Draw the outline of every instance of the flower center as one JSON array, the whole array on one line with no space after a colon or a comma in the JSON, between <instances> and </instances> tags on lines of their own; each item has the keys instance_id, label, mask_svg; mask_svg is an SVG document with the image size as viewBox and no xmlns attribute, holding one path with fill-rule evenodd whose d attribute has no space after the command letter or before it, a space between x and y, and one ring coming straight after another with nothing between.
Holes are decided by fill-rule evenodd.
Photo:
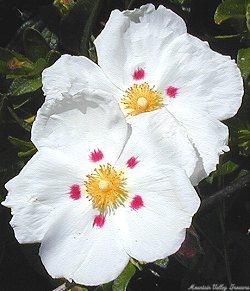
<instances>
[{"instance_id":1,"label":"flower center","mask_svg":"<svg viewBox=\"0 0 250 291\"><path fill-rule=\"evenodd\" d=\"M87 193L87 197L92 201L94 207L98 209L102 213L108 212L114 210L118 207L124 204L124 202L128 196L127 190L125 189L126 185L126 179L124 176L124 172L115 170L114 167L109 164L101 165L97 168L94 171L91 175L87 175L87 181L85 181L85 185Z\"/></svg>"},{"instance_id":2,"label":"flower center","mask_svg":"<svg viewBox=\"0 0 250 291\"><path fill-rule=\"evenodd\" d=\"M137 103L138 107L145 109L147 107L148 103L147 99L144 97L140 97L137 99Z\"/></svg>"},{"instance_id":3,"label":"flower center","mask_svg":"<svg viewBox=\"0 0 250 291\"><path fill-rule=\"evenodd\" d=\"M108 190L109 189L109 185L110 185L109 181L104 180L100 180L98 185L100 190Z\"/></svg>"},{"instance_id":4,"label":"flower center","mask_svg":"<svg viewBox=\"0 0 250 291\"><path fill-rule=\"evenodd\" d=\"M163 102L163 98L161 93L155 90L154 91L154 87L150 87L148 83L145 82L141 84L135 84L127 90L125 95L121 101L122 106L125 110L127 114L132 115L137 115L144 112L147 112L159 109L164 106Z\"/></svg>"}]
</instances>

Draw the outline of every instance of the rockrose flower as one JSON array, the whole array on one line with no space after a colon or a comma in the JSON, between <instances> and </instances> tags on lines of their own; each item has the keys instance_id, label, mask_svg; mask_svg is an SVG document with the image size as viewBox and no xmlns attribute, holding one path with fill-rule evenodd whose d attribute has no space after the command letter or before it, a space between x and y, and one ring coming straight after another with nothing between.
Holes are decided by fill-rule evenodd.
<instances>
[{"instance_id":1,"label":"rockrose flower","mask_svg":"<svg viewBox=\"0 0 250 291\"><path fill-rule=\"evenodd\" d=\"M84 88L99 89L114 95L128 118L127 120L133 125L133 117L140 115L151 125L151 116L148 111L162 116L163 123L167 126L171 114L183 129L183 134L188 136L189 142L194 148L197 160L195 170L191 176L193 184L197 183L215 169L220 154L228 150L228 128L220 121L231 117L235 115L241 103L243 92L242 78L235 62L228 57L212 51L206 43L188 34L184 21L176 14L160 5L156 11L154 5L148 4L138 9L121 12L117 10L113 11L104 29L95 41L99 66L85 57L64 55L52 66L44 71L43 75L44 91L48 99L53 98L59 98L63 92L77 93ZM162 126L162 137L167 131L167 127ZM185 148L186 139L181 143Z\"/></svg>"},{"instance_id":2,"label":"rockrose flower","mask_svg":"<svg viewBox=\"0 0 250 291\"><path fill-rule=\"evenodd\" d=\"M135 127L131 130L116 101L104 93L85 90L74 95L63 94L59 100L54 98L46 102L39 111L32 130L32 140L39 150L18 175L6 184L8 195L2 204L11 208L13 216L11 223L17 239L21 243L41 242L40 253L42 261L50 275L55 278L63 277L85 285L98 285L115 279L122 271L131 257L141 261L150 262L170 255L178 250L185 237L185 229L190 226L191 220L199 205L199 199L184 170L177 165L181 155L174 145L178 136L178 127L174 121L165 125L170 133L169 144L169 151L165 151L157 131L161 125L161 120L154 119L155 127Z\"/></svg>"}]
</instances>

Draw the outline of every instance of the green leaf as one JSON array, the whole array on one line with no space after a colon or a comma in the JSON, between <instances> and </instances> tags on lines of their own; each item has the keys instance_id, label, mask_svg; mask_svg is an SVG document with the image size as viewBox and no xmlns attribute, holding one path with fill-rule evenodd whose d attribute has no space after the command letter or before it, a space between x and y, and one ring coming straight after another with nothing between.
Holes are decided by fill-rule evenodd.
<instances>
[{"instance_id":1,"label":"green leaf","mask_svg":"<svg viewBox=\"0 0 250 291\"><path fill-rule=\"evenodd\" d=\"M66 14L72 9L75 4L75 1L73 0L68 1L64 3L62 2L64 1L58 0L54 0L53 4L59 11L62 15Z\"/></svg>"},{"instance_id":2,"label":"green leaf","mask_svg":"<svg viewBox=\"0 0 250 291\"><path fill-rule=\"evenodd\" d=\"M37 22L39 22L39 27L41 23L41 20L36 21L33 19L29 19L29 20L23 23L16 32L15 35L12 36L11 40L8 45L8 48L12 50L17 50L18 52L20 48L23 47L23 34L25 30L29 27L31 27L37 29Z\"/></svg>"},{"instance_id":3,"label":"green leaf","mask_svg":"<svg viewBox=\"0 0 250 291\"><path fill-rule=\"evenodd\" d=\"M32 156L36 153L37 150L34 146L34 148L24 151L22 151L18 152L18 157L20 158L24 158Z\"/></svg>"},{"instance_id":4,"label":"green leaf","mask_svg":"<svg viewBox=\"0 0 250 291\"><path fill-rule=\"evenodd\" d=\"M129 283L134 274L135 274L136 270L135 266L130 262L128 264L123 271L118 277L118 278L114 280L112 287L112 291L126 291Z\"/></svg>"},{"instance_id":5,"label":"green leaf","mask_svg":"<svg viewBox=\"0 0 250 291\"><path fill-rule=\"evenodd\" d=\"M81 50L84 55L88 55L89 42L92 30L92 27L96 19L100 6L101 2L100 0L96 0L94 5L92 5L91 10L91 12L86 22L82 35L80 47ZM89 2L92 3L94 2Z\"/></svg>"},{"instance_id":6,"label":"green leaf","mask_svg":"<svg viewBox=\"0 0 250 291\"><path fill-rule=\"evenodd\" d=\"M21 158L25 158L31 156L37 151L34 145L31 141L27 141L16 137L9 136L8 139L12 145L16 148L17 148L18 152L18 157Z\"/></svg>"},{"instance_id":7,"label":"green leaf","mask_svg":"<svg viewBox=\"0 0 250 291\"><path fill-rule=\"evenodd\" d=\"M23 62L27 62L31 63L29 59L22 55L14 51L11 51L5 48L1 48L0 46L0 59L3 61L7 61L12 58L16 57L19 61Z\"/></svg>"},{"instance_id":8,"label":"green leaf","mask_svg":"<svg viewBox=\"0 0 250 291\"><path fill-rule=\"evenodd\" d=\"M112 282L106 283L100 286L100 290L98 291L112 291L113 280ZM96 289L95 291L97 291Z\"/></svg>"},{"instance_id":9,"label":"green leaf","mask_svg":"<svg viewBox=\"0 0 250 291\"><path fill-rule=\"evenodd\" d=\"M34 76L38 75L37 76L41 75L42 71L48 66L46 59L42 58L39 58L34 64L34 68L30 74L28 75L30 76Z\"/></svg>"},{"instance_id":10,"label":"green leaf","mask_svg":"<svg viewBox=\"0 0 250 291\"><path fill-rule=\"evenodd\" d=\"M7 97L5 96L0 96L0 125L4 120L4 118L7 106Z\"/></svg>"},{"instance_id":11,"label":"green leaf","mask_svg":"<svg viewBox=\"0 0 250 291\"><path fill-rule=\"evenodd\" d=\"M15 110L14 110L12 105L10 103L7 107L9 112L11 116L16 122L20 126L26 131L29 132L31 131L31 125L26 122L16 114Z\"/></svg>"},{"instance_id":12,"label":"green leaf","mask_svg":"<svg viewBox=\"0 0 250 291\"><path fill-rule=\"evenodd\" d=\"M96 49L94 43L95 37L92 35L91 35L89 43L88 55L91 60L96 63L97 63L98 60L97 55Z\"/></svg>"},{"instance_id":13,"label":"green leaf","mask_svg":"<svg viewBox=\"0 0 250 291\"><path fill-rule=\"evenodd\" d=\"M40 32L35 29L31 28L27 28L24 32L23 36L24 46L25 51L27 56L32 60L35 61L40 58L46 58L47 55L50 50L50 48L48 44Z\"/></svg>"},{"instance_id":14,"label":"green leaf","mask_svg":"<svg viewBox=\"0 0 250 291\"><path fill-rule=\"evenodd\" d=\"M88 50L90 37L93 26L102 1L100 0L93 1L91 0L79 0L74 6L70 12L62 18L61 25L61 36L62 46L66 49L71 53L79 55L84 55L88 56Z\"/></svg>"},{"instance_id":15,"label":"green leaf","mask_svg":"<svg viewBox=\"0 0 250 291\"><path fill-rule=\"evenodd\" d=\"M172 3L177 4L182 4L187 0L170 0Z\"/></svg>"},{"instance_id":16,"label":"green leaf","mask_svg":"<svg viewBox=\"0 0 250 291\"><path fill-rule=\"evenodd\" d=\"M246 17L247 21L246 22L249 33L250 31L250 2L247 6L246 13Z\"/></svg>"},{"instance_id":17,"label":"green leaf","mask_svg":"<svg viewBox=\"0 0 250 291\"><path fill-rule=\"evenodd\" d=\"M220 35L214 37L217 39L231 39L243 37L242 36L241 32L240 34L225 35Z\"/></svg>"},{"instance_id":18,"label":"green leaf","mask_svg":"<svg viewBox=\"0 0 250 291\"><path fill-rule=\"evenodd\" d=\"M18 102L17 104L11 104L13 105L13 109L15 110L20 109L24 106L26 105L30 102L30 98L25 98L25 100L24 101L18 100L22 102Z\"/></svg>"},{"instance_id":19,"label":"green leaf","mask_svg":"<svg viewBox=\"0 0 250 291\"><path fill-rule=\"evenodd\" d=\"M9 135L8 139L12 145L13 145L19 149L24 150L32 149L35 148L32 142L30 141L22 140L22 139L10 136Z\"/></svg>"},{"instance_id":20,"label":"green leaf","mask_svg":"<svg viewBox=\"0 0 250 291\"><path fill-rule=\"evenodd\" d=\"M42 71L49 65L45 59L41 58L40 58L33 64L33 68L28 73L16 76L18 75L14 74L7 74L6 77L8 79L14 79L20 77L26 77L37 76L41 75Z\"/></svg>"},{"instance_id":21,"label":"green leaf","mask_svg":"<svg viewBox=\"0 0 250 291\"><path fill-rule=\"evenodd\" d=\"M207 183L212 184L214 180L214 173L211 173L205 180Z\"/></svg>"},{"instance_id":22,"label":"green leaf","mask_svg":"<svg viewBox=\"0 0 250 291\"><path fill-rule=\"evenodd\" d=\"M19 51L22 46L23 48L23 36L24 32L27 28L31 28L35 29L40 32L43 37L51 49L58 49L58 45L59 39L56 33L58 29L58 24L60 20L60 17L57 12L52 5L44 7L40 11L38 15L32 19L30 19L22 24L15 34L8 45L8 49L9 48ZM52 28L53 32L49 29Z\"/></svg>"},{"instance_id":23,"label":"green leaf","mask_svg":"<svg viewBox=\"0 0 250 291\"><path fill-rule=\"evenodd\" d=\"M228 161L224 163L225 164L220 165L219 169L216 173L216 176L224 176L229 174L233 172L239 168L239 165L231 161Z\"/></svg>"},{"instance_id":24,"label":"green leaf","mask_svg":"<svg viewBox=\"0 0 250 291\"><path fill-rule=\"evenodd\" d=\"M207 183L212 184L213 184L215 178L218 177L226 176L226 175L230 174L235 171L239 168L239 165L231 161L228 161L219 166L219 169L211 173L210 174L205 180Z\"/></svg>"},{"instance_id":25,"label":"green leaf","mask_svg":"<svg viewBox=\"0 0 250 291\"><path fill-rule=\"evenodd\" d=\"M84 287L80 286L76 286L72 288L71 287L70 291L88 291L88 289Z\"/></svg>"},{"instance_id":26,"label":"green leaf","mask_svg":"<svg viewBox=\"0 0 250 291\"><path fill-rule=\"evenodd\" d=\"M240 49L238 52L237 59L237 63L241 71L242 76L245 81L247 81L249 79L250 75L250 48L245 48L247 49Z\"/></svg>"},{"instance_id":27,"label":"green leaf","mask_svg":"<svg viewBox=\"0 0 250 291\"><path fill-rule=\"evenodd\" d=\"M237 177L237 179L246 175L250 173L250 171L245 169L242 169L239 173Z\"/></svg>"},{"instance_id":28,"label":"green leaf","mask_svg":"<svg viewBox=\"0 0 250 291\"><path fill-rule=\"evenodd\" d=\"M42 83L40 75L39 77L31 78L22 77L15 79L14 80L11 85L8 92L8 95L15 96L17 96L33 92L42 87Z\"/></svg>"},{"instance_id":29,"label":"green leaf","mask_svg":"<svg viewBox=\"0 0 250 291\"><path fill-rule=\"evenodd\" d=\"M58 51L52 50L48 53L48 54L46 58L46 59L48 66L52 66L50 65L54 64L55 61L59 59L61 55Z\"/></svg>"},{"instance_id":30,"label":"green leaf","mask_svg":"<svg viewBox=\"0 0 250 291\"><path fill-rule=\"evenodd\" d=\"M250 156L250 126L249 124L245 126L245 127L238 130L238 137L239 143L238 145L240 149L241 154L245 156Z\"/></svg>"},{"instance_id":31,"label":"green leaf","mask_svg":"<svg viewBox=\"0 0 250 291\"><path fill-rule=\"evenodd\" d=\"M5 74L13 74L16 76L28 74L33 69L33 65L31 61L22 55L10 50L3 48L0 47L0 73Z\"/></svg>"},{"instance_id":32,"label":"green leaf","mask_svg":"<svg viewBox=\"0 0 250 291\"><path fill-rule=\"evenodd\" d=\"M247 0L224 0L217 8L214 17L214 19L217 24L221 24L224 21L228 19L244 19L246 16L246 14Z\"/></svg>"},{"instance_id":33,"label":"green leaf","mask_svg":"<svg viewBox=\"0 0 250 291\"><path fill-rule=\"evenodd\" d=\"M46 27L41 31L41 33L45 40L48 44L51 49L56 50L58 49L59 38L55 33L51 31Z\"/></svg>"},{"instance_id":34,"label":"green leaf","mask_svg":"<svg viewBox=\"0 0 250 291\"><path fill-rule=\"evenodd\" d=\"M32 124L34 122L36 115L34 115L24 120L26 122L29 124Z\"/></svg>"},{"instance_id":35,"label":"green leaf","mask_svg":"<svg viewBox=\"0 0 250 291\"><path fill-rule=\"evenodd\" d=\"M154 262L154 265L156 265L162 268L166 268L167 267L169 262L169 258L167 256L166 258L157 260Z\"/></svg>"}]
</instances>

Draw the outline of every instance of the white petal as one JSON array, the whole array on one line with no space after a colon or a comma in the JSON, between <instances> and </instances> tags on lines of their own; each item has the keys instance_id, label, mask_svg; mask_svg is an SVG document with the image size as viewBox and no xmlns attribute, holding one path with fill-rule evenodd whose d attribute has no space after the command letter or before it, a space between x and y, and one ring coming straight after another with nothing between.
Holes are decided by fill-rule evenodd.
<instances>
[{"instance_id":1,"label":"white petal","mask_svg":"<svg viewBox=\"0 0 250 291\"><path fill-rule=\"evenodd\" d=\"M111 162L117 159L126 141L130 129L126 122L123 114L120 110L117 102L108 95L100 91L85 90L73 96L64 94L62 100L49 100L43 104L42 108L38 112L37 117L33 125L32 132L32 140L38 148L49 147L58 149L68 153L70 155L76 157L81 161L86 160L91 152L100 149L105 157Z\"/></svg>"},{"instance_id":2,"label":"white petal","mask_svg":"<svg viewBox=\"0 0 250 291\"><path fill-rule=\"evenodd\" d=\"M139 8L140 9L136 8L133 10L126 10L122 12L125 16L129 17L130 20L137 23L141 21L139 20L143 17L145 18L147 15L153 13L155 11L155 7L154 5L150 3L150 4L143 5Z\"/></svg>"},{"instance_id":3,"label":"white petal","mask_svg":"<svg viewBox=\"0 0 250 291\"><path fill-rule=\"evenodd\" d=\"M103 228L93 227L94 216L97 212L91 209L86 210L83 205L78 205L74 208L68 208L62 217L58 218L50 229L42 243L40 250L40 254L42 261L50 275L55 278L63 277L69 280L73 280L79 284L90 285L97 285L109 282L117 277L122 271L128 262L129 258L123 248L117 231L112 222L112 217L107 217Z\"/></svg>"},{"instance_id":4,"label":"white petal","mask_svg":"<svg viewBox=\"0 0 250 291\"><path fill-rule=\"evenodd\" d=\"M128 254L138 260L148 262L163 258L176 252L179 248L185 237L185 229L189 227L191 223L192 216L198 209L200 202L199 198L183 170L171 165L168 167L147 165L141 172L141 175L131 176L128 177L128 184L130 191L133 191L134 195L139 195L142 197L144 206L137 210L127 207L119 208L118 213L119 217L117 225L120 226L120 230L124 243L124 247Z\"/></svg>"},{"instance_id":5,"label":"white petal","mask_svg":"<svg viewBox=\"0 0 250 291\"><path fill-rule=\"evenodd\" d=\"M223 120L235 115L241 104L243 92L243 84L240 72L235 62L229 56L225 56L213 51L209 48L208 44L190 35L186 34L177 38L168 46L158 54L158 66L155 72L155 78L154 83L157 89L163 91L170 86L177 87L178 91L176 98L171 98L170 102L173 103L190 105L190 107L203 110L219 120Z\"/></svg>"},{"instance_id":6,"label":"white petal","mask_svg":"<svg viewBox=\"0 0 250 291\"><path fill-rule=\"evenodd\" d=\"M131 11L126 11L123 13L118 10L113 10L105 27L95 41L98 57L98 62L100 66L113 83L125 90L134 82L133 77L133 72L140 67L145 68L147 78L153 73L155 65L158 64L158 53L164 45L168 44L176 37L186 32L186 27L184 21L176 14L162 6L155 10L153 4L140 7L142 8ZM112 40L112 46L107 44Z\"/></svg>"},{"instance_id":7,"label":"white petal","mask_svg":"<svg viewBox=\"0 0 250 291\"><path fill-rule=\"evenodd\" d=\"M148 164L165 165L171 164L179 166L184 169L189 177L193 174L198 159L196 151L188 137L185 129L181 127L174 117L164 108L163 109L142 114L126 119L131 123L132 129L132 133L118 162L121 166L126 164L129 158L136 157L140 162L133 168L133 172L140 172L141 168Z\"/></svg>"},{"instance_id":8,"label":"white petal","mask_svg":"<svg viewBox=\"0 0 250 291\"><path fill-rule=\"evenodd\" d=\"M46 99L62 99L62 93L76 94L84 89L88 88L93 90L96 89L102 90L111 94L118 94L119 90L113 86L105 76L99 66L84 56L79 56L63 55L50 67L45 69L42 74L43 90L46 96Z\"/></svg>"},{"instance_id":9,"label":"white petal","mask_svg":"<svg viewBox=\"0 0 250 291\"><path fill-rule=\"evenodd\" d=\"M219 162L219 155L229 150L227 145L228 141L228 129L226 125L212 117L210 115L203 111L194 110L194 109L188 106L180 106L176 104L170 104L167 108L179 122L185 128L188 133L188 135L197 149L201 159L198 163L194 174L191 178L194 185L207 176L214 170L216 169L216 166Z\"/></svg>"},{"instance_id":10,"label":"white petal","mask_svg":"<svg viewBox=\"0 0 250 291\"><path fill-rule=\"evenodd\" d=\"M44 150L41 152L36 153L23 169L18 176L9 181L6 185L8 192L6 199L2 204L7 207L11 207L13 217L10 223L14 229L15 235L17 239L20 243L25 243L40 242L52 223L56 216L68 205L72 206L76 201L70 198L70 187L75 184L81 185L83 181L83 177L84 169L82 165L77 165L76 161L69 160L66 156L59 152L52 150Z\"/></svg>"}]
</instances>

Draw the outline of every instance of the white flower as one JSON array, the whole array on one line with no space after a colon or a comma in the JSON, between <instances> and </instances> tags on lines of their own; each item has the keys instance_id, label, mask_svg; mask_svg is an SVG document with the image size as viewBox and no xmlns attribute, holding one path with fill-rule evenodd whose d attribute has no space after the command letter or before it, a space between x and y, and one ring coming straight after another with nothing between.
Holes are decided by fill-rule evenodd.
<instances>
[{"instance_id":1,"label":"white flower","mask_svg":"<svg viewBox=\"0 0 250 291\"><path fill-rule=\"evenodd\" d=\"M115 279L122 271L131 257L141 261L150 262L170 255L177 251L185 237L185 229L190 226L192 217L199 207L199 199L184 170L177 166L180 155L173 144L166 153L156 129L162 125L155 119L155 128L145 127L131 129L113 98L97 91L85 90L74 95L62 94L61 100L51 99L42 106L32 129L32 139L39 150L18 175L6 184L8 195L2 204L11 208L13 216L11 223L17 239L21 243L41 242L40 256L49 274L55 278L63 277L85 285L98 285ZM171 131L175 126L175 120L166 125L172 134L169 145L176 142L179 134Z\"/></svg>"},{"instance_id":2,"label":"white flower","mask_svg":"<svg viewBox=\"0 0 250 291\"><path fill-rule=\"evenodd\" d=\"M44 71L43 75L44 91L48 100L52 98L60 98L63 92L74 94L85 88L102 90L115 96L124 112L130 116L127 120L133 125L134 116L141 116L141 123L147 122L152 124L150 112L160 115L164 124L168 124L170 115L178 121L179 126L183 131L183 139L181 143L184 153L187 147L193 146L193 154L189 156L189 161L195 155L194 161L196 165L194 172L190 174L193 185L197 183L215 169L220 154L229 150L227 146L228 138L228 128L220 121L231 117L235 115L241 103L243 92L242 78L235 62L228 57L212 51L206 43L188 34L183 20L176 14L162 6L156 10L152 3L131 11L113 11L104 29L95 41L98 57L99 66L84 57L63 56L52 66ZM162 126L162 137L168 134L167 129Z\"/></svg>"}]
</instances>

